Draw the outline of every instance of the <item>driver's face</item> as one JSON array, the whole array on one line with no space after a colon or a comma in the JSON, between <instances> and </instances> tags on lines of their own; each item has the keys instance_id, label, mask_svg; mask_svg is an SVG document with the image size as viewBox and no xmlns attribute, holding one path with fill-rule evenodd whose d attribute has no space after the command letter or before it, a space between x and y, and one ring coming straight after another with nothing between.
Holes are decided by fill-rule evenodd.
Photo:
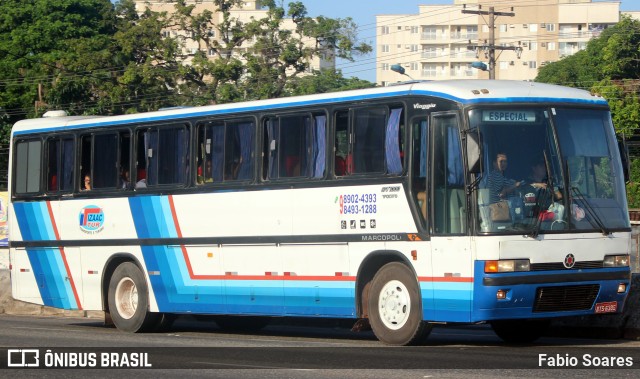
<instances>
[{"instance_id":1,"label":"driver's face","mask_svg":"<svg viewBox=\"0 0 640 379\"><path fill-rule=\"evenodd\" d=\"M501 171L505 171L506 170L508 159L507 161L507 156L502 154L499 154L496 159L496 163L497 169Z\"/></svg>"}]
</instances>

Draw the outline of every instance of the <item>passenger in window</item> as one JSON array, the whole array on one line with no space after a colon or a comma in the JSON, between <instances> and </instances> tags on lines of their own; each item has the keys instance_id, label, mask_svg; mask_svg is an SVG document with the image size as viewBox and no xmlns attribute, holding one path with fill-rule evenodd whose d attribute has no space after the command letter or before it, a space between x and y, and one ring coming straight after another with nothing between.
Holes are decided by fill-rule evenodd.
<instances>
[{"instance_id":1,"label":"passenger in window","mask_svg":"<svg viewBox=\"0 0 640 379\"><path fill-rule=\"evenodd\" d=\"M522 183L522 181L516 181L512 179L509 179L504 176L504 171L506 170L508 162L507 154L503 153L498 153L493 163L493 169L488 177L488 184L490 196L490 203L496 203L507 197L511 193L517 189Z\"/></svg>"},{"instance_id":2,"label":"passenger in window","mask_svg":"<svg viewBox=\"0 0 640 379\"><path fill-rule=\"evenodd\" d=\"M419 207L422 215L424 220L426 220L427 216L427 204L426 191L419 191L417 194L417 198Z\"/></svg>"},{"instance_id":3,"label":"passenger in window","mask_svg":"<svg viewBox=\"0 0 640 379\"><path fill-rule=\"evenodd\" d=\"M286 176L289 177L296 177L300 176L301 171L300 162L300 157L298 156L288 156L285 160L285 168Z\"/></svg>"},{"instance_id":4,"label":"passenger in window","mask_svg":"<svg viewBox=\"0 0 640 379\"><path fill-rule=\"evenodd\" d=\"M335 172L336 176L344 176L346 172L346 162L344 158L336 154L335 159Z\"/></svg>"},{"instance_id":5,"label":"passenger in window","mask_svg":"<svg viewBox=\"0 0 640 379\"><path fill-rule=\"evenodd\" d=\"M561 192L556 188L553 195L553 200L547 190L547 171L545 161L542 159L533 163L531 167L531 172L526 181L527 182L523 184L521 194L522 192L526 212L524 213L529 217L534 217L541 210L546 210L554 200L558 200L562 198Z\"/></svg>"},{"instance_id":6,"label":"passenger in window","mask_svg":"<svg viewBox=\"0 0 640 379\"><path fill-rule=\"evenodd\" d=\"M49 186L48 190L50 191L54 191L58 190L57 183L57 176L56 174L52 174L50 177L49 182Z\"/></svg>"},{"instance_id":7,"label":"passenger in window","mask_svg":"<svg viewBox=\"0 0 640 379\"><path fill-rule=\"evenodd\" d=\"M143 188L147 188L146 177L146 170L143 168L139 168L137 174L137 181L135 187L136 189Z\"/></svg>"},{"instance_id":8,"label":"passenger in window","mask_svg":"<svg viewBox=\"0 0 640 379\"><path fill-rule=\"evenodd\" d=\"M205 167L204 172L203 174L202 166L198 167L198 171L197 182L199 184L209 183L213 182L212 171L212 161L207 159L205 162Z\"/></svg>"},{"instance_id":9,"label":"passenger in window","mask_svg":"<svg viewBox=\"0 0 640 379\"><path fill-rule=\"evenodd\" d=\"M84 191L91 190L91 180L90 175L88 172L82 175L83 181L81 184L81 191Z\"/></svg>"},{"instance_id":10,"label":"passenger in window","mask_svg":"<svg viewBox=\"0 0 640 379\"><path fill-rule=\"evenodd\" d=\"M345 158L344 158L340 155L339 154L339 141L337 137L335 140L335 149L334 147L335 154L334 167L335 175L338 176L343 176L346 174L347 170L347 166Z\"/></svg>"},{"instance_id":11,"label":"passenger in window","mask_svg":"<svg viewBox=\"0 0 640 379\"><path fill-rule=\"evenodd\" d=\"M128 169L123 167L122 169L121 167L120 182L120 188L125 189L129 189L131 185L130 177Z\"/></svg>"},{"instance_id":12,"label":"passenger in window","mask_svg":"<svg viewBox=\"0 0 640 379\"><path fill-rule=\"evenodd\" d=\"M243 161L242 157L239 157L232 160L227 163L227 167L225 170L225 180L234 180L238 178L238 173Z\"/></svg>"}]
</instances>

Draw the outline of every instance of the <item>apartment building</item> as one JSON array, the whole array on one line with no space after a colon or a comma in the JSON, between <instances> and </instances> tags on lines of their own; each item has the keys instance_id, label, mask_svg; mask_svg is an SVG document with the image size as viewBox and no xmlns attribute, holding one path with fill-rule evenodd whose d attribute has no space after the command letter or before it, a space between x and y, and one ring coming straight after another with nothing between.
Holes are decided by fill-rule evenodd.
<instances>
[{"instance_id":1,"label":"apartment building","mask_svg":"<svg viewBox=\"0 0 640 379\"><path fill-rule=\"evenodd\" d=\"M404 15L377 15L377 56L376 79L378 84L384 85L407 79L390 70L393 64L401 64L410 77L417 80L429 80L489 78L489 72L471 68L471 63L480 61L488 64L490 41L489 25L491 16L486 14L463 13L463 10L487 12L491 9L502 14L494 16L495 75L495 79L530 80L535 78L540 67L582 50L590 39L599 35L604 29L617 23L620 18L620 1L593 2L589 0L455 0L451 5L420 5L418 14ZM638 17L638 12L629 12L632 17Z\"/></svg>"},{"instance_id":2,"label":"apartment building","mask_svg":"<svg viewBox=\"0 0 640 379\"><path fill-rule=\"evenodd\" d=\"M231 17L236 19L243 23L249 22L253 19L261 19L267 16L267 11L260 6L259 1L245 1L241 7L234 7L231 11ZM134 0L137 12L140 13L144 12L146 8L156 12L166 12L171 15L175 10L175 0ZM317 57L308 62L309 67L308 72L316 70L335 67L335 58L332 51L327 50L322 57ZM205 10L215 12L216 8L212 1L194 0L187 0L185 4L194 6L193 15L201 14ZM206 46L199 45L197 42L187 38L183 47L183 53L186 57L184 63L188 63L195 52L199 50L206 50ZM213 24L209 32L210 36L213 38L219 39L217 26L222 22L222 13L215 13L213 19ZM233 55L242 61L242 56L253 43L249 41L241 47L234 50ZM174 36L181 35L186 36L185 31L175 28L162 31L164 36ZM295 25L291 19L285 19L283 23L283 27L288 30L295 30ZM315 46L315 40L307 39L302 42L310 46ZM215 51L206 51L211 60L216 58Z\"/></svg>"}]
</instances>

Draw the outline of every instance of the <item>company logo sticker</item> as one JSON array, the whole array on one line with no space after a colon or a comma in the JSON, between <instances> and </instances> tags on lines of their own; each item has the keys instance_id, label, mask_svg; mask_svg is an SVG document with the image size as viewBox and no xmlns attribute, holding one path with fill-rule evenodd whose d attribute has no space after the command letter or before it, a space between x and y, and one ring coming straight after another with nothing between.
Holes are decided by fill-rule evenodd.
<instances>
[{"instance_id":1,"label":"company logo sticker","mask_svg":"<svg viewBox=\"0 0 640 379\"><path fill-rule=\"evenodd\" d=\"M90 234L94 234L98 233L103 230L105 218L104 213L102 208L94 205L90 205L81 209L79 217L79 225L81 230L86 233Z\"/></svg>"},{"instance_id":2,"label":"company logo sticker","mask_svg":"<svg viewBox=\"0 0 640 379\"><path fill-rule=\"evenodd\" d=\"M575 258L573 254L568 254L565 258L563 263L565 268L570 269L574 266L576 262Z\"/></svg>"}]
</instances>

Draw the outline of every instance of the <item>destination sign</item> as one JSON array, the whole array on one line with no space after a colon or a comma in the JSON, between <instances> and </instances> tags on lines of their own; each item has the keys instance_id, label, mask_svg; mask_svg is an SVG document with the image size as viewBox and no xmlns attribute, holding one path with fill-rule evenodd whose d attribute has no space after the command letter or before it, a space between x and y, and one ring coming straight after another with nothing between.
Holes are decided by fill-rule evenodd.
<instances>
[{"instance_id":1,"label":"destination sign","mask_svg":"<svg viewBox=\"0 0 640 379\"><path fill-rule=\"evenodd\" d=\"M536 116L535 112L529 111L514 111L494 110L488 111L483 111L483 121L488 122L536 122Z\"/></svg>"}]
</instances>

